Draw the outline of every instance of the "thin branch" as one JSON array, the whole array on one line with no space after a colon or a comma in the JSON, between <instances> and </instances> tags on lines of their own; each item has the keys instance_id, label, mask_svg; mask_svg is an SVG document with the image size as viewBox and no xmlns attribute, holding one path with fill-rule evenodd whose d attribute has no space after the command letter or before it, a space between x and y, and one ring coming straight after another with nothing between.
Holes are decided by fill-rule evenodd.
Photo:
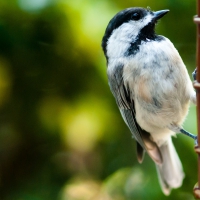
<instances>
[{"instance_id":1,"label":"thin branch","mask_svg":"<svg viewBox=\"0 0 200 200\"><path fill-rule=\"evenodd\" d=\"M199 147L200 141L200 72L199 74L200 70L200 0L197 0L197 16L194 17L194 21L197 25L197 38L196 57L196 64L197 72L196 81L194 82L194 86L196 90L197 106L197 123L198 139L198 143L195 147L195 150L198 156L198 182L195 186L193 192L196 199L200 199L200 145Z\"/></svg>"}]
</instances>

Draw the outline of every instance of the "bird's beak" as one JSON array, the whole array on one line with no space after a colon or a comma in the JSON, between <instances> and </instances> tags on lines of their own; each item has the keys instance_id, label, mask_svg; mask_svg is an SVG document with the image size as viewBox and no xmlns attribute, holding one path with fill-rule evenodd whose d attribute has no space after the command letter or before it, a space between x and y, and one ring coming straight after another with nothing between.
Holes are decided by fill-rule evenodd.
<instances>
[{"instance_id":1,"label":"bird's beak","mask_svg":"<svg viewBox=\"0 0 200 200\"><path fill-rule=\"evenodd\" d=\"M163 16L169 12L169 10L162 10L154 12L153 13L153 19L156 21L163 17Z\"/></svg>"}]
</instances>

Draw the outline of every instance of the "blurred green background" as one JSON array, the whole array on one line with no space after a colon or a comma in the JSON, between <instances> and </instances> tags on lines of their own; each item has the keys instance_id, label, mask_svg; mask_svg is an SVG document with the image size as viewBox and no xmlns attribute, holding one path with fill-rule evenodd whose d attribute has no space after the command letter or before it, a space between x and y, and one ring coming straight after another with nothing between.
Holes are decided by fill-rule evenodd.
<instances>
[{"instance_id":1,"label":"blurred green background","mask_svg":"<svg viewBox=\"0 0 200 200\"><path fill-rule=\"evenodd\" d=\"M149 6L153 10L170 9L170 11L157 26L157 33L164 35L172 41L180 53L190 73L195 69L196 33L196 27L193 21L193 17L196 13L196 0L165 0L161 1L151 0L125 0L30 0L0 0L0 200L141 200L146 199L163 200L167 199L186 200L193 199L192 192L193 187L197 180L197 157L193 150L193 140L179 134L173 141L182 161L186 176L182 188L173 191L169 197L165 197L162 193L158 181L155 166L147 154L142 165L138 164L135 152L135 143L123 121L107 84L106 69L106 62L101 47L101 40L108 22L116 13L124 8L138 6L145 7ZM195 106L191 106L190 112L184 125L185 129L196 134L196 115Z\"/></svg>"}]
</instances>

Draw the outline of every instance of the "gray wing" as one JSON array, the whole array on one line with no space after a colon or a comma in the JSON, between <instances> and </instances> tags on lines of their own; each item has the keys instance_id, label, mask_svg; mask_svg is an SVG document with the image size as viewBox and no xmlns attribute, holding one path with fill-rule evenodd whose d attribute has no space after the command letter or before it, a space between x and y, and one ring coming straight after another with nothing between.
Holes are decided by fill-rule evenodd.
<instances>
[{"instance_id":1,"label":"gray wing","mask_svg":"<svg viewBox=\"0 0 200 200\"><path fill-rule=\"evenodd\" d=\"M136 113L134 104L134 100L131 97L130 93L130 89L124 85L123 75L123 71L124 65L120 64L114 68L111 73L108 73L109 83L110 89L116 100L116 102L118 106L122 116L124 120L131 132L133 136L137 142L137 153L138 161L141 163L143 159L144 151L145 150L146 150L152 159L157 163L162 163L162 157L159 149L156 143L152 141L149 133L142 129L139 125L136 120Z\"/></svg>"}]
</instances>

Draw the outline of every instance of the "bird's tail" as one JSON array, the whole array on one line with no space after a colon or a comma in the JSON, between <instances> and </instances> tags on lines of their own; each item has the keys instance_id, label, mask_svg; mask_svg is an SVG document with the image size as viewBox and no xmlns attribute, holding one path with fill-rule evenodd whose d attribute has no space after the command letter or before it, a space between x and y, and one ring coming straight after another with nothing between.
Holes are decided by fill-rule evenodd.
<instances>
[{"instance_id":1,"label":"bird's tail","mask_svg":"<svg viewBox=\"0 0 200 200\"><path fill-rule=\"evenodd\" d=\"M184 174L181 162L180 160L170 137L170 139L164 144L160 147L161 154L163 159L163 163L161 164L156 164L157 168L158 175L160 184L163 191L165 195L169 195L172 188L177 188L181 186L182 184L183 179L185 175Z\"/></svg>"}]
</instances>

